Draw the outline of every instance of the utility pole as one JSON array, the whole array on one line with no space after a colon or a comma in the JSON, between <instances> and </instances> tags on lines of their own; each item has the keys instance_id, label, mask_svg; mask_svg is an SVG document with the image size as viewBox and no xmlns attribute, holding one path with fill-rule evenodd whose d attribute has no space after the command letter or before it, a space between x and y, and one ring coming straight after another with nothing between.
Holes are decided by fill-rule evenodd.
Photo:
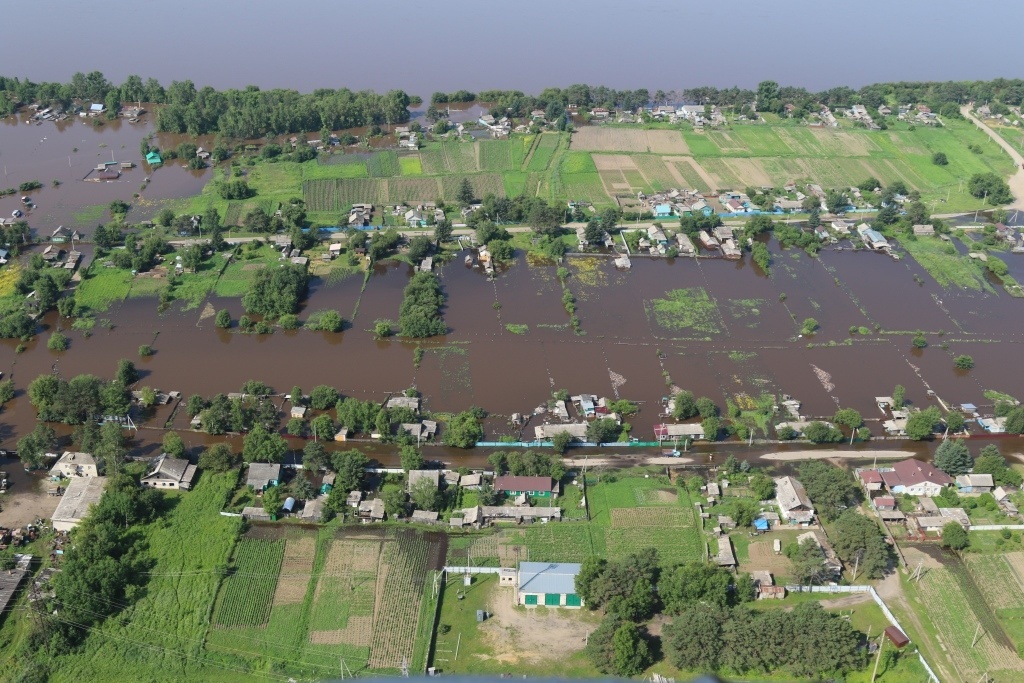
<instances>
[{"instance_id":1,"label":"utility pole","mask_svg":"<svg viewBox=\"0 0 1024 683\"><path fill-rule=\"evenodd\" d=\"M875 681L882 651L884 647L885 638L884 634L881 636L877 655L871 679L871 683Z\"/></svg>"},{"instance_id":2,"label":"utility pole","mask_svg":"<svg viewBox=\"0 0 1024 683\"><path fill-rule=\"evenodd\" d=\"M980 623L980 621L977 627L976 631L972 640L971 648L973 649L978 641L979 641L981 636L985 634Z\"/></svg>"}]
</instances>

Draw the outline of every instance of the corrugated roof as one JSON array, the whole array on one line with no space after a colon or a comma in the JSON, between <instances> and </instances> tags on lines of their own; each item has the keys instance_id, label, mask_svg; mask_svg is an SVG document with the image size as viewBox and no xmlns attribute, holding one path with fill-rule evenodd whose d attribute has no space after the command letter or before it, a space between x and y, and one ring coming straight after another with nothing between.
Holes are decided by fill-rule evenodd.
<instances>
[{"instance_id":1,"label":"corrugated roof","mask_svg":"<svg viewBox=\"0 0 1024 683\"><path fill-rule=\"evenodd\" d=\"M519 564L519 591L527 593L576 594L575 578L582 566L578 563L558 563L524 562Z\"/></svg>"},{"instance_id":2,"label":"corrugated roof","mask_svg":"<svg viewBox=\"0 0 1024 683\"><path fill-rule=\"evenodd\" d=\"M517 492L530 491L543 491L550 492L554 490L554 485L552 477L526 476L512 476L504 475L496 478L494 482L494 489L500 491L513 491Z\"/></svg>"}]
</instances>

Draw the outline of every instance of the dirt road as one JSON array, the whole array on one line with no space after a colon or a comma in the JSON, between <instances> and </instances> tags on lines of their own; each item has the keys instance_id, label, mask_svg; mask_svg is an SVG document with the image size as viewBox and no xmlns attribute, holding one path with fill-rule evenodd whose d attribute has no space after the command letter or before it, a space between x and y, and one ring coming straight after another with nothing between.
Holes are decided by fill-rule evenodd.
<instances>
[{"instance_id":1,"label":"dirt road","mask_svg":"<svg viewBox=\"0 0 1024 683\"><path fill-rule=\"evenodd\" d=\"M1003 148L1015 163L1016 173L1007 180L1009 187L1015 199L1012 203L1004 208L1020 210L1024 208L1024 157L995 131L985 124L972 113L971 105L961 106L961 114L971 121Z\"/></svg>"}]
</instances>

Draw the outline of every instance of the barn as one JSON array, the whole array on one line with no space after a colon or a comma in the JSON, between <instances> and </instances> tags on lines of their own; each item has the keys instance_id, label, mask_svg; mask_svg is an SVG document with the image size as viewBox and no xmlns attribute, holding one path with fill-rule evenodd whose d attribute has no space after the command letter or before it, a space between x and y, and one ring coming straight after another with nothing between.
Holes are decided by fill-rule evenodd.
<instances>
[{"instance_id":1,"label":"barn","mask_svg":"<svg viewBox=\"0 0 1024 683\"><path fill-rule=\"evenodd\" d=\"M517 604L532 607L537 606L579 608L584 604L575 589L575 579L582 565L576 563L521 562L519 566L516 590Z\"/></svg>"}]
</instances>

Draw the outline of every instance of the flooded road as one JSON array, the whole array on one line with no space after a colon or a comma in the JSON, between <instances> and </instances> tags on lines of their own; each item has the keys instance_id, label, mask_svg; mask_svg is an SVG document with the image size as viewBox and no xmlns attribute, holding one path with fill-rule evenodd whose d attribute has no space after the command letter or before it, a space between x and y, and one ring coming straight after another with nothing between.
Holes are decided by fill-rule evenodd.
<instances>
[{"instance_id":1,"label":"flooded road","mask_svg":"<svg viewBox=\"0 0 1024 683\"><path fill-rule=\"evenodd\" d=\"M448 299L443 312L450 334L421 342L375 339L371 328L377 319L395 320L412 267L396 261L377 264L364 290L360 274L330 285L315 280L304 310L338 309L348 323L341 334L298 330L259 336L217 329L200 307L184 311L179 305L160 315L155 298L128 298L96 318L110 320L109 329L97 324L90 337L70 329L71 349L59 354L45 348L45 331L16 355L16 340L0 340L0 370L15 380L19 395L0 415L0 448L12 448L17 438L31 430L36 419L23 390L34 377L54 370L66 378L86 372L110 378L119 358L134 359L141 372L140 386L203 396L238 391L247 379L262 380L284 394L297 384L307 391L320 383L335 386L346 396L380 401L413 385L423 394L426 411L446 414L477 405L489 411L486 440L515 437L532 440L536 416L522 428L509 423L514 412L529 416L557 390L634 400L642 409L631 420L632 436L647 442L662 420L660 403L674 385L710 397L721 407L766 393L788 395L802 402L801 416L828 419L839 406L859 409L874 436L881 437L883 415L873 401L902 383L911 405L976 403L984 414L993 406L982 393L990 388L1017 396L1022 385L1020 302L1004 294L959 293L938 287L916 263L864 252L824 252L817 258L770 243L775 262L769 277L749 263L712 259L634 259L631 271L616 271L610 259L601 256L567 257L568 287L577 300L582 335L570 327L554 265L529 265L524 255L492 281L457 257L439 270ZM206 442L203 435L188 431L187 415L164 408L143 423L138 439L142 454L153 452L167 422L195 446ZM485 452L467 453L438 448L427 456L457 463L482 463ZM243 313L239 299L209 299L214 309L227 308L235 320ZM665 307L680 290L698 302L685 311ZM952 359L963 352L973 356L977 365L969 372L954 370ZM816 318L821 329L811 337L799 337L798 328L807 316ZM904 442L879 440L857 446L865 450L905 448ZM929 333L929 348L913 349L909 341L918 327ZM137 348L151 343L156 355L139 360ZM737 453L760 454L766 447L737 446ZM392 449L377 446L371 452L388 462ZM1017 440L997 439L1005 453L1016 449ZM720 445L699 447L701 457L728 447ZM55 312L43 319L44 331L56 324ZM425 349L421 363L415 366L416 346ZM506 325L526 326L524 334L514 334ZM852 325L867 333L849 334Z\"/></svg>"}]
</instances>

